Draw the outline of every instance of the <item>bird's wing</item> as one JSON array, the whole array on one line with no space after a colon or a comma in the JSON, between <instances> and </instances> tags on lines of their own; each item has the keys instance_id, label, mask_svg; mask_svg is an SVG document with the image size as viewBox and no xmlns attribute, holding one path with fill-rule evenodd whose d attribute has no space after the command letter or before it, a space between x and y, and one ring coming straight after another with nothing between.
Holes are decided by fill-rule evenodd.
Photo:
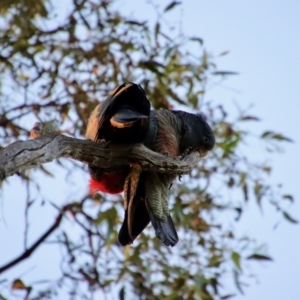
<instances>
[{"instance_id":1,"label":"bird's wing","mask_svg":"<svg viewBox=\"0 0 300 300\"><path fill-rule=\"evenodd\" d=\"M95 108L92 113L88 121L86 132L86 138L91 140L93 141L97 141L98 132L99 128L98 126L99 120L97 116L98 114L98 110L100 109L101 103L99 103Z\"/></svg>"},{"instance_id":2,"label":"bird's wing","mask_svg":"<svg viewBox=\"0 0 300 300\"><path fill-rule=\"evenodd\" d=\"M126 179L124 187L124 204L125 214L124 218L119 234L118 239L121 245L125 246L132 243L135 239L144 229L148 225L150 221L149 216L144 198L144 190L143 186L144 177L144 173L141 173L135 169L130 172Z\"/></svg>"},{"instance_id":3,"label":"bird's wing","mask_svg":"<svg viewBox=\"0 0 300 300\"><path fill-rule=\"evenodd\" d=\"M97 115L98 121L98 128L101 129L110 120L112 125L119 128L130 127L135 120L141 119L149 117L150 107L150 103L145 94L144 90L138 85L130 82L131 83L125 83L121 85L114 90L110 94L98 109Z\"/></svg>"},{"instance_id":4,"label":"bird's wing","mask_svg":"<svg viewBox=\"0 0 300 300\"><path fill-rule=\"evenodd\" d=\"M101 104L101 105L97 106L96 115L98 122L97 126L98 130L98 131L97 135L106 122L108 122L114 113L115 107L117 106L120 99L119 95L123 93L129 86L125 83L124 83L113 90L110 94Z\"/></svg>"}]
</instances>

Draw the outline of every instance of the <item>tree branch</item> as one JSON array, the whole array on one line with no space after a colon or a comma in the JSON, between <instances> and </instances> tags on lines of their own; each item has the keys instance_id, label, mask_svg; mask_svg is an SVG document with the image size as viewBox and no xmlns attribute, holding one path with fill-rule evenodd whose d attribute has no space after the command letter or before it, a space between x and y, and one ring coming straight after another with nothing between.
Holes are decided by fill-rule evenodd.
<instances>
[{"instance_id":1,"label":"tree branch","mask_svg":"<svg viewBox=\"0 0 300 300\"><path fill-rule=\"evenodd\" d=\"M66 211L70 209L75 205L73 204L69 204L64 206L56 218L54 223L34 244L23 252L23 253L13 260L0 268L0 274L17 264L30 256L43 241L57 228L58 228Z\"/></svg>"},{"instance_id":2,"label":"tree branch","mask_svg":"<svg viewBox=\"0 0 300 300\"><path fill-rule=\"evenodd\" d=\"M114 144L101 144L93 142L90 140L81 140L54 133L51 133L33 140L23 141L17 141L5 148L0 154L0 180L4 180L5 178L23 170L38 166L62 157L71 158L87 164L93 164L105 168L123 165L138 165L144 170L166 173L182 174L190 172L200 160L198 153L192 153L183 157L171 157L154 152L150 150L141 144L126 145L122 144L118 145Z\"/></svg>"}]
</instances>

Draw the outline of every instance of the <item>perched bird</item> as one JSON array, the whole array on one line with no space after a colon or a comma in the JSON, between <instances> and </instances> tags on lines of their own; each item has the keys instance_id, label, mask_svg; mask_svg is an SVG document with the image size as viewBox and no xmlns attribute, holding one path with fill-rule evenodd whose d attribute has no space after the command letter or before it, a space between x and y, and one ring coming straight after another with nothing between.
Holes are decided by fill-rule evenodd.
<instances>
[{"instance_id":1,"label":"perched bird","mask_svg":"<svg viewBox=\"0 0 300 300\"><path fill-rule=\"evenodd\" d=\"M161 110L155 111L150 109L150 105L142 88L136 84L131 83L122 85L113 91L109 97L101 104L96 107L89 121L86 137L98 142L131 143L141 142L150 149L156 152L175 157L189 151L198 151L201 156L205 156L214 146L215 140L211 129L201 114L192 114L181 111ZM125 216L119 234L119 241L121 245L131 244L135 239L151 221L158 238L167 246L174 246L179 239L168 208L169 189L176 175L137 170L128 166L122 166L112 169L104 169L100 167L90 165L89 169L91 176L90 187L93 192L100 191L110 193L121 193L124 189L124 200Z\"/></svg>"},{"instance_id":2,"label":"perched bird","mask_svg":"<svg viewBox=\"0 0 300 300\"><path fill-rule=\"evenodd\" d=\"M162 242L168 246L173 246L178 242L178 238L176 230L169 212L168 205L169 190L172 183L175 179L177 175L144 171L140 176L138 186L133 196L126 196L130 201L125 212L125 217L119 233L119 242L123 245L130 244L143 230L151 220L157 236ZM154 151L174 157L182 154L189 150L190 152L195 151L199 152L201 157L205 156L207 152L213 149L215 143L215 139L211 129L201 114L192 114L181 111L161 110L150 112L149 127L146 137L143 144Z\"/></svg>"},{"instance_id":3,"label":"perched bird","mask_svg":"<svg viewBox=\"0 0 300 300\"><path fill-rule=\"evenodd\" d=\"M88 122L86 133L86 137L96 142L135 143L139 143L143 141L148 131L149 123L150 103L146 96L144 91L141 86L133 83L124 83L112 91L108 97L103 102L96 106ZM99 191L107 193L116 194L123 192L125 180L130 170L129 166L122 166L109 169L105 169L98 166L89 165L89 170L91 177L89 186L93 194Z\"/></svg>"}]
</instances>

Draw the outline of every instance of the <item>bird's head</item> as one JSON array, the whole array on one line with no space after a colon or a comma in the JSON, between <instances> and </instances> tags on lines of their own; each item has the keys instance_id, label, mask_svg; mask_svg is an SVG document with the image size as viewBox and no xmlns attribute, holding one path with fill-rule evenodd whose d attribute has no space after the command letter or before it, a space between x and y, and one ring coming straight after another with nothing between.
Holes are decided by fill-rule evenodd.
<instances>
[{"instance_id":1,"label":"bird's head","mask_svg":"<svg viewBox=\"0 0 300 300\"><path fill-rule=\"evenodd\" d=\"M213 132L211 128L208 124L204 115L200 113L201 114L195 114L185 113L183 116L183 134L180 145L181 151L191 148L198 152L202 158L207 155L207 153L213 149L215 144L215 138Z\"/></svg>"}]
</instances>

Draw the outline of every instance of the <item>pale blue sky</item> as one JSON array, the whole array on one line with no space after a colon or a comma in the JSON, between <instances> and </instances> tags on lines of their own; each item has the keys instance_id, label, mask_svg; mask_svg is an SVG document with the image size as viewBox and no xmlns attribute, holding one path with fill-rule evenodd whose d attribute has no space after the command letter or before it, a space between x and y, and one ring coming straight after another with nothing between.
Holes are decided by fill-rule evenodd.
<instances>
[{"instance_id":1,"label":"pale blue sky","mask_svg":"<svg viewBox=\"0 0 300 300\"><path fill-rule=\"evenodd\" d=\"M222 85L210 91L207 97L221 101L231 107L234 100L243 107L254 104L252 113L261 117L262 121L258 124L250 123L249 128L257 133L267 129L279 131L293 139L296 143L285 146L284 154L276 155L264 155L262 146L252 147L249 151L249 155L271 161L274 167L271 179L273 183L283 183L285 191L293 194L298 202L300 198L300 186L299 131L300 123L298 115L300 108L300 57L300 1L267 0L263 1L251 0L240 1L236 0L221 1L185 0L182 6L170 17L175 21L182 17L184 31L191 35L196 34L204 39L206 50L215 55L228 50L230 54L217 60L219 69L237 71L241 75L233 77ZM258 274L259 284L252 281L244 296L238 296L234 299L250 300L256 299L299 299L300 291L300 228L283 221L275 231L273 226L279 218L273 211L265 206L263 216L255 205L249 205L248 211L244 216L238 231L248 234L267 244L274 263L258 264L252 268ZM6 188L4 202L1 212L5 216L7 227L0 230L1 240L6 240L10 251L1 251L1 261L14 257L20 252L17 236L22 237L22 228L13 227L23 216L21 211L17 215L15 207L24 203L22 190L17 178L10 178L10 183ZM47 178L47 186L44 192L50 200L53 195L58 203L70 200L67 190L60 183L59 190L54 191L53 186L58 187L57 182L64 182L65 178L58 174L58 178ZM154 18L150 6L139 0L119 1L118 5L127 12L137 15ZM46 263L42 251L38 256L45 264L36 265L32 277L38 269L50 266L48 256ZM300 219L300 204L296 203L291 210L294 217ZM43 216L44 226L51 223L54 213ZM27 272L31 265L24 262L23 271ZM15 203L9 203L13 194ZM36 234L44 230L40 227Z\"/></svg>"},{"instance_id":2,"label":"pale blue sky","mask_svg":"<svg viewBox=\"0 0 300 300\"><path fill-rule=\"evenodd\" d=\"M183 1L184 28L187 32L200 35L204 39L207 50L217 54L225 50L231 51L229 55L219 60L220 68L237 71L240 75L229 80L225 85L238 91L237 93L221 88L214 92L213 98L229 102L234 100L241 104L254 103L253 113L261 117L262 122L252 128L258 133L265 129L272 129L281 132L294 139L295 143L285 147L285 152L281 155L272 155L265 157L273 162L274 168L271 179L275 183L283 183L285 190L291 192L299 202L300 197L299 180L300 176L299 141L300 119L298 115L300 108L300 78L299 74L300 66L300 1L267 1L194 1ZM272 227L277 219L271 208L264 211L263 217L254 204L243 219L241 232L248 233L269 245L269 252L274 258L274 263L261 265L253 269L257 272L260 283L256 285L252 283L250 287L246 289L246 295L237 297L244 300L261 299L299 299L300 291L300 226L293 226L284 222L274 231ZM300 220L300 204L298 202L292 209L292 214Z\"/></svg>"},{"instance_id":3,"label":"pale blue sky","mask_svg":"<svg viewBox=\"0 0 300 300\"><path fill-rule=\"evenodd\" d=\"M230 108L235 101L242 107L246 107L250 104L255 104L251 112L263 120L259 123L249 123L249 129L258 134L267 129L272 129L290 137L294 140L294 144L285 144L284 153L276 155L263 153L263 146L258 145L250 147L249 152L253 159L264 159L272 163L274 169L272 173L271 180L274 184L283 183L284 190L293 194L297 202L291 209L293 216L300 220L300 160L299 156L300 152L299 141L300 117L298 116L300 109L300 1L294 0L267 0L263 1L253 0L230 0L226 1L216 0L207 1L199 0L182 1L183 5L176 10L170 18L175 22L182 18L182 25L185 33L200 36L204 41L205 49L210 53L216 56L225 50L230 54L216 60L219 69L237 71L240 75L232 77L222 85L210 91L207 98L221 101ZM270 299L274 300L281 299L298 300L300 296L300 227L281 222L278 228L274 231L273 226L281 218L266 204L262 215L255 204L250 204L238 228L240 232L248 234L267 244L270 255L274 258L274 263L260 264L253 266L253 271L257 273L259 282L249 280L250 287L245 289L245 296L239 295L234 299L251 300ZM125 5L123 1L119 1L121 8L141 17L152 17L155 21L155 13L151 14L151 5L145 5L143 1L133 1L127 0ZM162 8L170 1L163 1Z\"/></svg>"}]
</instances>

